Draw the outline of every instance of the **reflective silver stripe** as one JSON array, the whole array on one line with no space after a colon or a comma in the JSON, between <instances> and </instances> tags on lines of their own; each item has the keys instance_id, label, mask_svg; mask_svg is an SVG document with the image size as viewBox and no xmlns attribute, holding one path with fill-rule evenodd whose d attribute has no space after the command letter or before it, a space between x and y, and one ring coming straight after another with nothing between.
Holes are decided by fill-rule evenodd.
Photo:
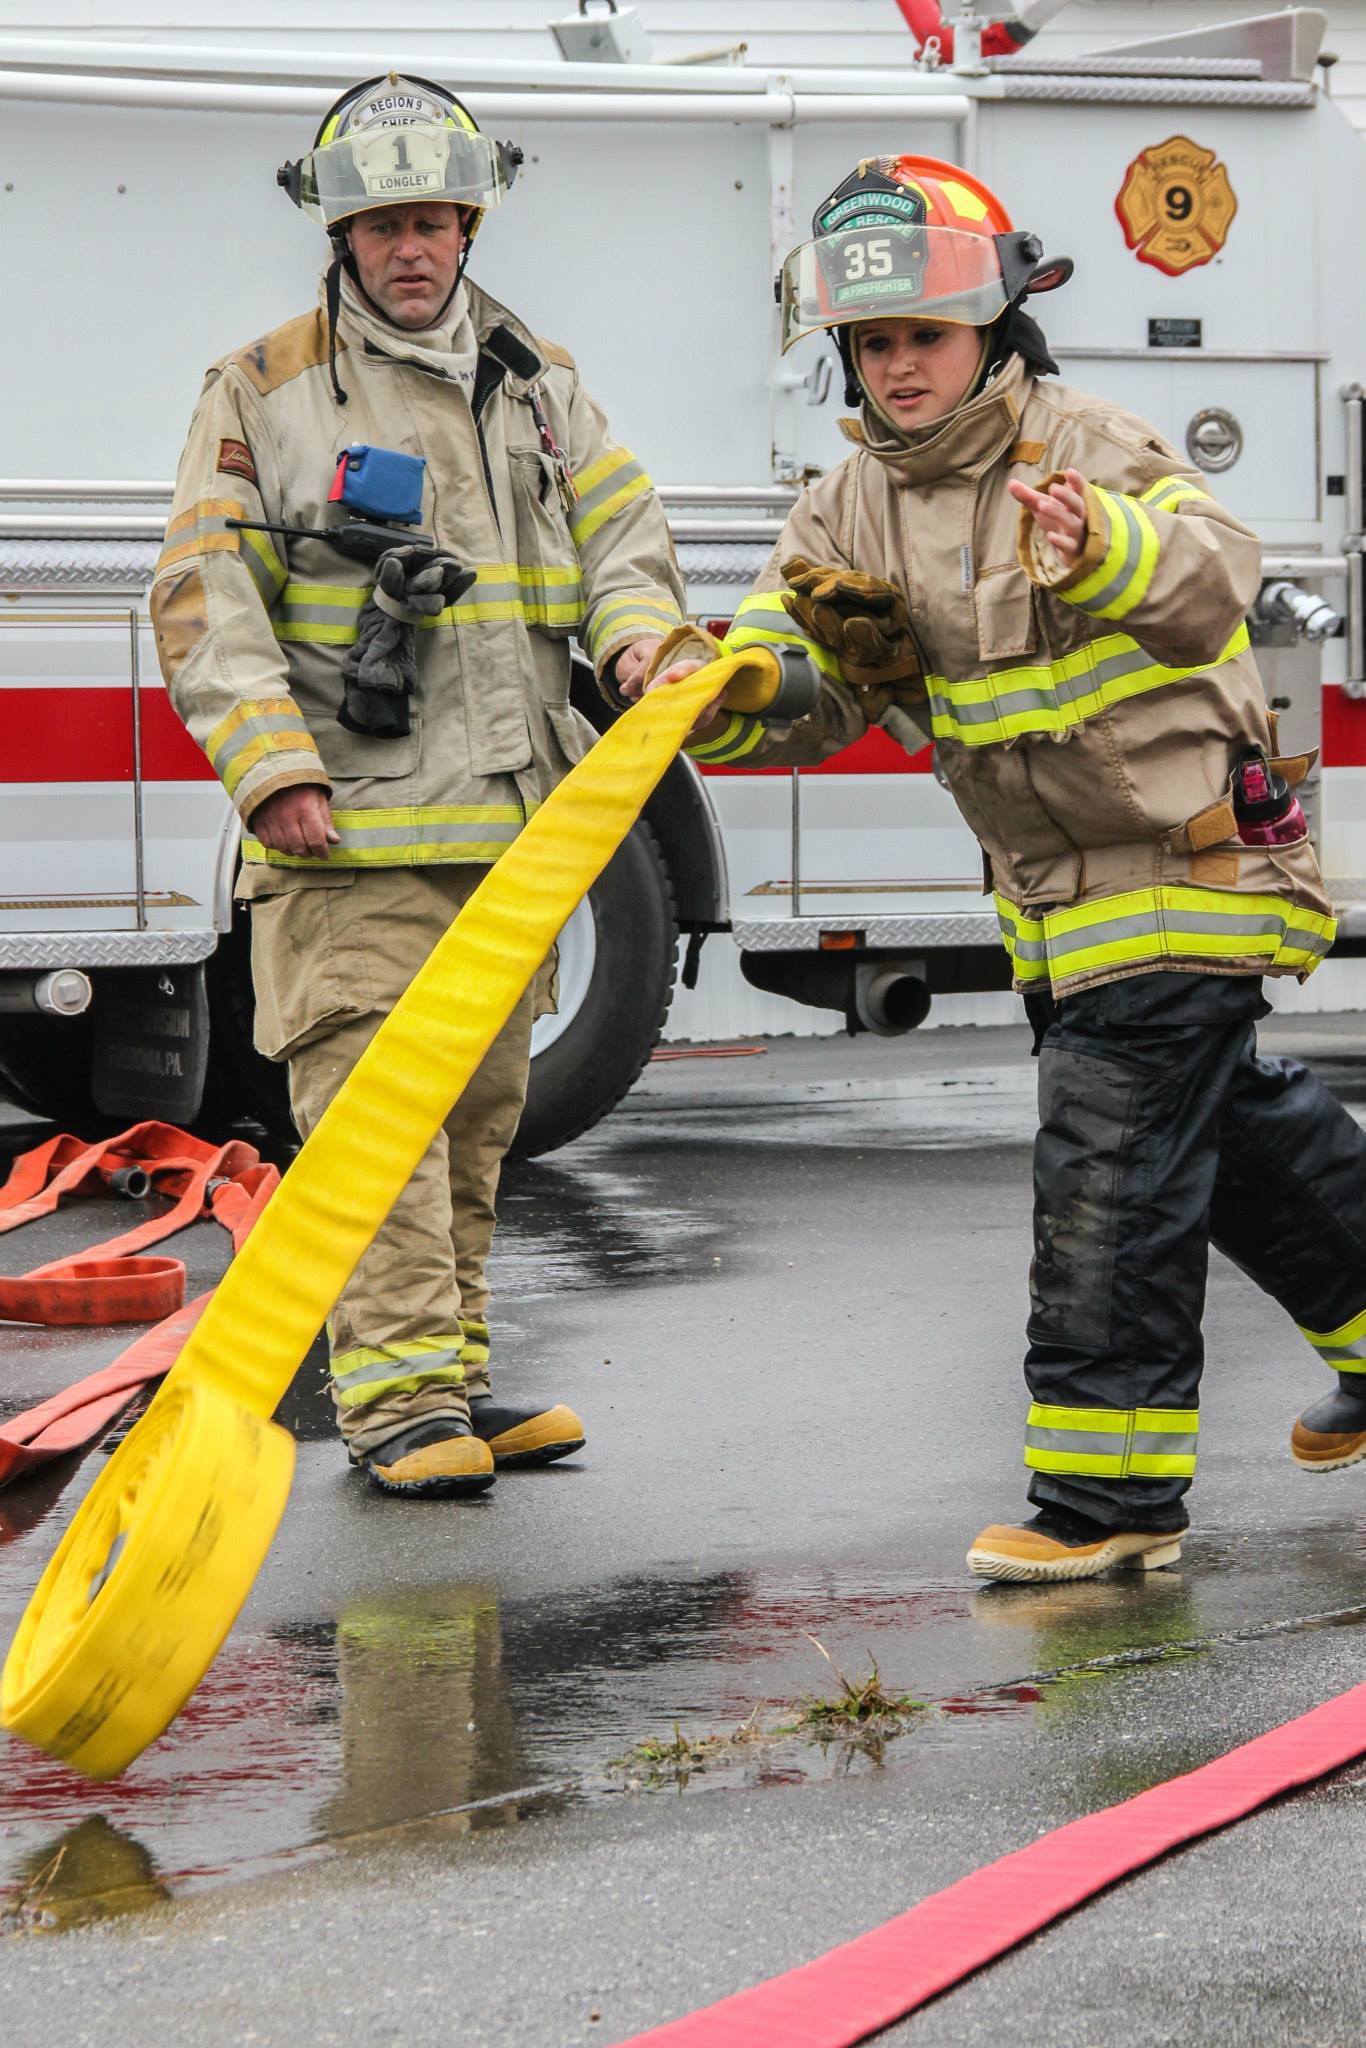
<instances>
[{"instance_id":1,"label":"reflective silver stripe","mask_svg":"<svg viewBox=\"0 0 1366 2048\"><path fill-rule=\"evenodd\" d=\"M332 1371L332 1384L341 1392L350 1392L362 1386L375 1386L388 1381L446 1377L460 1380L464 1377L458 1350L454 1347L431 1352L418 1351L377 1360L341 1373Z\"/></svg>"},{"instance_id":2,"label":"reflective silver stripe","mask_svg":"<svg viewBox=\"0 0 1366 2048\"><path fill-rule=\"evenodd\" d=\"M285 732L298 733L304 728L301 714L257 715L245 721L212 751L212 764L221 779L237 755L266 735Z\"/></svg>"},{"instance_id":3,"label":"reflective silver stripe","mask_svg":"<svg viewBox=\"0 0 1366 2048\"><path fill-rule=\"evenodd\" d=\"M1138 913L1086 924L1076 929L1051 931L1040 952L1062 960L1069 954L1130 937L1156 936L1165 930L1199 937L1220 934L1251 937L1280 936L1285 928L1285 918L1274 914L1233 914L1212 907L1199 913L1177 910ZM1306 945L1323 943L1317 935L1304 934Z\"/></svg>"},{"instance_id":4,"label":"reflective silver stripe","mask_svg":"<svg viewBox=\"0 0 1366 2048\"><path fill-rule=\"evenodd\" d=\"M575 533L604 503L614 497L627 486L645 475L643 466L632 457L618 467L613 469L575 502L569 520L571 533Z\"/></svg>"},{"instance_id":5,"label":"reflective silver stripe","mask_svg":"<svg viewBox=\"0 0 1366 2048\"><path fill-rule=\"evenodd\" d=\"M1112 505L1119 511L1126 527L1126 551L1121 563L1109 582L1099 591L1084 599L1072 599L1077 608L1092 613L1104 614L1105 608L1125 591L1137 569L1143 542L1143 535L1137 513L1123 494L1106 493L1107 512Z\"/></svg>"}]
</instances>

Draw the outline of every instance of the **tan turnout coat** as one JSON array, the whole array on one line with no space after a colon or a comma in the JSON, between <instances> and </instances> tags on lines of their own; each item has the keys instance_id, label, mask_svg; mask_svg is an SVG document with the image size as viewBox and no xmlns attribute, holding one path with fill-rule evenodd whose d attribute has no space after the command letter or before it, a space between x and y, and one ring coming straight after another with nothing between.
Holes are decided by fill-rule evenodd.
<instances>
[{"instance_id":1,"label":"tan turnout coat","mask_svg":"<svg viewBox=\"0 0 1366 2048\"><path fill-rule=\"evenodd\" d=\"M1252 849L1238 839L1230 799L1233 764L1244 747L1277 750L1244 619L1260 583L1258 539L1209 495L1203 480L1148 425L1112 405L1032 376L1016 356L984 393L909 450L868 415L843 427L857 451L803 494L763 575L735 618L727 647L798 642L823 670L821 702L808 718L776 730L738 715L694 757L759 765L816 762L857 739L869 724L860 691L845 683L832 656L806 639L782 607L780 563L793 554L880 574L904 590L926 669L924 692L894 708L880 718L910 748L932 736L944 778L983 849L1018 987L1068 991L1158 967L1234 973L1309 973L1332 942L1331 908L1308 839L1282 848ZM1006 489L1011 477L1041 487L1068 466L1087 478L1087 541L1079 562L1067 568ZM1311 765L1304 757L1282 767L1293 782Z\"/></svg>"},{"instance_id":2,"label":"tan turnout coat","mask_svg":"<svg viewBox=\"0 0 1366 2048\"><path fill-rule=\"evenodd\" d=\"M405 354L401 334L383 351L340 312L338 370L350 402L338 404L328 375L326 322L319 307L210 369L179 468L174 504L150 599L161 661L171 699L245 819L243 896L275 892L284 866L309 879L345 868L494 861L586 745L569 701L570 645L576 638L600 672L631 640L670 630L682 617L682 591L662 509L640 464L611 435L566 352L533 336L488 295L468 286L483 368L490 335L505 327L538 362L535 376L498 375L478 418L460 388ZM379 740L341 727L342 665L374 575L324 541L239 531L230 519L319 527L340 454L359 442L423 456L427 462L421 529L479 575L469 594L418 633L418 680L408 738ZM341 843L324 862L270 852L250 834L250 813L269 794L295 783L327 786ZM578 500L566 509L533 411L534 394L577 483Z\"/></svg>"}]
</instances>

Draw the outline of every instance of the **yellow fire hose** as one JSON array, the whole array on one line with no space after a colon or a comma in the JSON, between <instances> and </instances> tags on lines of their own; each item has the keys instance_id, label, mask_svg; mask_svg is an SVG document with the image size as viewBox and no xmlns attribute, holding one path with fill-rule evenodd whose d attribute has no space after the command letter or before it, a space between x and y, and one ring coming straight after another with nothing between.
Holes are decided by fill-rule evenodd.
<instances>
[{"instance_id":1,"label":"yellow fire hose","mask_svg":"<svg viewBox=\"0 0 1366 2048\"><path fill-rule=\"evenodd\" d=\"M731 680L746 695L759 661L728 656L646 698L616 723L546 801L474 893L383 1024L285 1175L151 1404L95 1483L40 1581L20 1624L0 1678L0 1725L95 1779L116 1776L166 1729L204 1676L253 1584L284 1510L294 1465L294 1440L270 1418L344 1284L573 910L621 844L703 708Z\"/></svg>"}]
</instances>

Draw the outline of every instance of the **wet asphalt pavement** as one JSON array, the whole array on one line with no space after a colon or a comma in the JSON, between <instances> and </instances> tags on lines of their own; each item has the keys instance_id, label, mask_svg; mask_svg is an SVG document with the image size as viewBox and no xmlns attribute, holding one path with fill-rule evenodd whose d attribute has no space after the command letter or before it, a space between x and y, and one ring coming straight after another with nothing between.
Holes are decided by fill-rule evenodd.
<instances>
[{"instance_id":1,"label":"wet asphalt pavement","mask_svg":"<svg viewBox=\"0 0 1366 2048\"><path fill-rule=\"evenodd\" d=\"M1188 1769L1366 1677L1366 1469L1309 1477L1289 1463L1288 1425L1324 1377L1281 1313L1217 1257L1210 1279L1201 1462L1180 1566L1057 1589L982 1588L964 1572L963 1549L983 1522L1018 1514L1033 1072L1022 1031L954 1030L898 1042L781 1041L754 1058L661 1061L611 1122L553 1159L508 1169L496 1261L495 1372L509 1398L568 1399L586 1415L588 1450L549 1472L504 1475L487 1500L455 1506L384 1501L344 1468L314 1355L281 1414L302 1440L292 1505L238 1627L177 1726L115 1784L101 1788L0 1737L0 1969L7 2039L35 2048L144 2042L606 2044L822 1952L1051 1827ZM1362 1766L1138 1876L881 2038L911 2044L1038 2044L1038 2048L1346 2048L1364 2037ZM0 1633L5 1640L108 1445L0 1494ZM120 1336L9 1327L0 1338L5 1413L114 1356ZM1266 1049L1309 1052L1348 1100L1366 1100L1366 1019L1305 1018L1269 1024ZM802 1727L803 1705L840 1691L819 1644L844 1673L925 1704L879 1738ZM0 1244L4 1270L17 1271L128 1225L125 1205L82 1205ZM221 1268L226 1239L206 1224L176 1240L195 1293ZM44 1135L15 1116L0 1132L7 1153Z\"/></svg>"}]
</instances>

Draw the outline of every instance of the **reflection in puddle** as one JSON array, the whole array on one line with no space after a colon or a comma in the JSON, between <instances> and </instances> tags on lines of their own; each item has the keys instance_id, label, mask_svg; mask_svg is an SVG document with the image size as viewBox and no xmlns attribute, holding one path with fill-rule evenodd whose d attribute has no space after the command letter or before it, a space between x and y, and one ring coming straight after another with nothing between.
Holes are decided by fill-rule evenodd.
<instances>
[{"instance_id":1,"label":"reflection in puddle","mask_svg":"<svg viewBox=\"0 0 1366 2048\"><path fill-rule=\"evenodd\" d=\"M513 1600L482 1580L352 1598L335 1616L234 1638L169 1734L115 1783L94 1787L31 1749L0 1741L7 1796L0 1834L0 1929L31 1933L134 1912L180 1892L372 1843L386 1829L447 1848L460 1837L589 1800L677 1786L794 1784L914 1762L918 1768L962 1770L962 1747L977 1740L1064 1744L1070 1798L1103 1805L1207 1759L1220 1740L1216 1728L1171 1726L1130 1750L1113 1742L1114 1689L1140 1662L1180 1655L1236 1656L1236 1644L1181 1643L1200 1623L1191 1595L1175 1580L1008 1591L1000 1609L971 1587L902 1588L892 1573L852 1575L833 1568L805 1579L775 1569L642 1578ZM954 1643L966 1618L1008 1620L1031 1677L931 1698L892 1729L824 1734L794 1724L794 1708L834 1689L809 1637L840 1643L842 1667L854 1676L875 1658L887 1691L914 1691L926 1643L946 1627ZM663 1768L630 1774L610 1766L647 1745ZM760 1739L737 1740L752 1717Z\"/></svg>"}]
</instances>

